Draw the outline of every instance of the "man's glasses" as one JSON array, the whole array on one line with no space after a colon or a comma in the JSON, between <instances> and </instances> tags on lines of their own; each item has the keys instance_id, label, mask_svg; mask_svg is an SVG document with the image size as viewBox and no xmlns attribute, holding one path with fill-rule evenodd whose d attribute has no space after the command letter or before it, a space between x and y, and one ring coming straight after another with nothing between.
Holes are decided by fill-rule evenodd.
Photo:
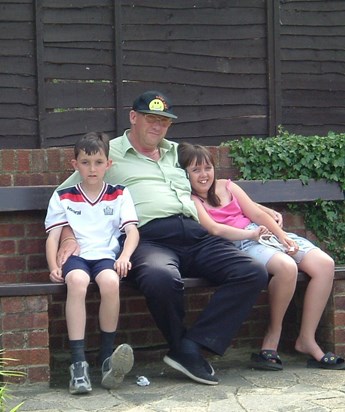
<instances>
[{"instance_id":1,"label":"man's glasses","mask_svg":"<svg viewBox=\"0 0 345 412\"><path fill-rule=\"evenodd\" d=\"M150 124L158 123L162 126L165 127L169 127L167 126L171 125L172 121L170 118L158 116L151 114L143 114L143 117L144 115L146 121Z\"/></svg>"}]
</instances>

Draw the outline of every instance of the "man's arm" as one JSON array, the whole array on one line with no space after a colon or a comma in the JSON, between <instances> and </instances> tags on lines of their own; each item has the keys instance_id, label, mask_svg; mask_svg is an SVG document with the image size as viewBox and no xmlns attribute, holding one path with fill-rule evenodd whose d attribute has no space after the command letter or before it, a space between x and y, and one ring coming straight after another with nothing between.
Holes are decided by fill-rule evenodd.
<instances>
[{"instance_id":1,"label":"man's arm","mask_svg":"<svg viewBox=\"0 0 345 412\"><path fill-rule=\"evenodd\" d=\"M65 263L69 256L74 255L78 256L80 252L80 248L78 243L70 226L65 226L63 227L60 239L60 243L57 255L57 262L60 268Z\"/></svg>"},{"instance_id":2,"label":"man's arm","mask_svg":"<svg viewBox=\"0 0 345 412\"><path fill-rule=\"evenodd\" d=\"M259 208L263 211L265 212L273 218L282 229L283 226L283 219L282 214L272 209L262 205L256 203Z\"/></svg>"}]
</instances>

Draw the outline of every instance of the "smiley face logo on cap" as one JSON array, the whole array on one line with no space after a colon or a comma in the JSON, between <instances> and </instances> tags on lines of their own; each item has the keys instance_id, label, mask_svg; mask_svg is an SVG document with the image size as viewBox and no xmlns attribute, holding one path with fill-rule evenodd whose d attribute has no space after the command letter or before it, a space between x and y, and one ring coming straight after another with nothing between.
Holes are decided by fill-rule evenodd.
<instances>
[{"instance_id":1,"label":"smiley face logo on cap","mask_svg":"<svg viewBox=\"0 0 345 412\"><path fill-rule=\"evenodd\" d=\"M161 99L155 98L149 104L149 109L153 111L164 111L165 107L164 103Z\"/></svg>"}]
</instances>

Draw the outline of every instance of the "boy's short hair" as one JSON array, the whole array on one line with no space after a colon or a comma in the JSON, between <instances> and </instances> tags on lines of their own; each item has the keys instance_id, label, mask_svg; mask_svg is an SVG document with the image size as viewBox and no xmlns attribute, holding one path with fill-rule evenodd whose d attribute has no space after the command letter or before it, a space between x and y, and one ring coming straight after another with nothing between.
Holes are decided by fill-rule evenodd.
<instances>
[{"instance_id":1,"label":"boy's short hair","mask_svg":"<svg viewBox=\"0 0 345 412\"><path fill-rule=\"evenodd\" d=\"M74 155L76 160L81 151L84 151L88 155L92 155L97 153L103 151L108 160L109 154L109 137L106 133L100 132L90 132L79 138L75 144L74 149Z\"/></svg>"}]
</instances>

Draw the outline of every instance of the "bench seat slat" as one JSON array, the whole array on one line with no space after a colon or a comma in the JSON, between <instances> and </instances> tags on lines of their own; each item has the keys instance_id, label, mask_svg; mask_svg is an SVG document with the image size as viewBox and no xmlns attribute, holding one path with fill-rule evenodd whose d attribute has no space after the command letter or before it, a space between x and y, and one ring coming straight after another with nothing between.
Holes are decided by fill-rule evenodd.
<instances>
[{"instance_id":1,"label":"bench seat slat","mask_svg":"<svg viewBox=\"0 0 345 412\"><path fill-rule=\"evenodd\" d=\"M28 283L0 283L0 297L23 296L45 295L66 294L66 284L62 283L42 282L32 282ZM201 278L184 278L184 285L186 289L200 287L212 287L212 284L205 279ZM336 266L335 271L335 279L338 280L345 279L345 266ZM136 290L136 289L131 282L121 281L121 287L132 289L132 290ZM301 272L298 275L298 281L305 281L310 278L305 273ZM91 292L97 291L98 287L96 283L90 283L88 290Z\"/></svg>"},{"instance_id":2,"label":"bench seat slat","mask_svg":"<svg viewBox=\"0 0 345 412\"><path fill-rule=\"evenodd\" d=\"M61 294L66 294L67 286L63 283L41 282L31 282L29 283L0 283L0 297L13 296L29 296L38 295ZM202 287L207 287L211 285L206 279L196 278L184 278L185 288ZM121 288L131 289L136 290L135 286L130 282L122 281L121 284ZM98 290L97 284L93 282L89 284L88 291L93 292Z\"/></svg>"}]
</instances>

